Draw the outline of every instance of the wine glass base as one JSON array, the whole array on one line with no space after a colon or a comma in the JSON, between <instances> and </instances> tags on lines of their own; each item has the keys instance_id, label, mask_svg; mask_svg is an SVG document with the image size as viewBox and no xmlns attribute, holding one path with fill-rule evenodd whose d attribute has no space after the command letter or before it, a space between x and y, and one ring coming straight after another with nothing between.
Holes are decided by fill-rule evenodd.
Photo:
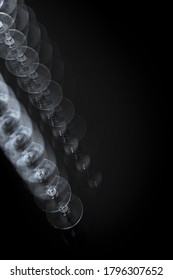
<instances>
[{"instance_id":1,"label":"wine glass base","mask_svg":"<svg viewBox=\"0 0 173 280\"><path fill-rule=\"evenodd\" d=\"M34 49L28 47L22 46L21 45L20 50L18 50L18 58L17 56L15 60L6 60L5 64L9 72L14 75L18 77L26 77L35 72L38 66L39 59L38 55L35 51ZM24 58L24 60L21 59Z\"/></svg>"},{"instance_id":2,"label":"wine glass base","mask_svg":"<svg viewBox=\"0 0 173 280\"><path fill-rule=\"evenodd\" d=\"M9 33L11 37L14 41L14 43L10 46L6 44L4 43L6 42L1 42L0 47L0 57L7 60L15 60L18 54L18 49L22 46L26 46L27 44L26 38L24 34L17 30L13 29L9 29ZM5 41L5 38L4 39Z\"/></svg>"},{"instance_id":3,"label":"wine glass base","mask_svg":"<svg viewBox=\"0 0 173 280\"><path fill-rule=\"evenodd\" d=\"M18 77L17 80L18 84L20 88L28 93L35 94L37 94L43 91L49 86L51 79L51 75L49 69L45 66L41 64L36 63L33 63L33 67L35 68L36 66L36 72L32 73L30 76L21 78L22 77Z\"/></svg>"},{"instance_id":4,"label":"wine glass base","mask_svg":"<svg viewBox=\"0 0 173 280\"><path fill-rule=\"evenodd\" d=\"M47 219L48 221L54 228L64 230L70 229L77 225L81 219L83 214L83 206L81 201L78 197L73 194L72 193L71 199L68 205L68 211L65 213L60 212L52 213L46 213Z\"/></svg>"},{"instance_id":5,"label":"wine glass base","mask_svg":"<svg viewBox=\"0 0 173 280\"><path fill-rule=\"evenodd\" d=\"M34 197L35 202L38 207L39 208L43 211L47 212L48 213L55 213L59 211L63 208L64 209L68 204L71 198L71 189L69 184L64 178L59 176L55 176L55 178L46 186L45 187L40 185L35 188Z\"/></svg>"}]
</instances>

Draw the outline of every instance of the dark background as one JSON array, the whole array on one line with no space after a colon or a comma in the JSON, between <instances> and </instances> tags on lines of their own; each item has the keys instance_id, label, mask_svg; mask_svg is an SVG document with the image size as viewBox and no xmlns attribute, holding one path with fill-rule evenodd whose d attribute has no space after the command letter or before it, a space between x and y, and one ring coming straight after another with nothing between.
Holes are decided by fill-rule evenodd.
<instances>
[{"instance_id":1,"label":"dark background","mask_svg":"<svg viewBox=\"0 0 173 280\"><path fill-rule=\"evenodd\" d=\"M167 109L163 78L164 68L164 9L148 6L121 6L108 1L95 4L83 1L79 4L72 3L52 1L29 1L25 2L35 11L38 21L44 25L48 32L50 39L58 45L65 67L64 95L70 98L74 103L76 110L86 121L88 129L87 134L94 136L93 143L98 143L88 148L93 156L94 166L103 173L103 182L98 190L92 192L73 178L71 182L72 190L80 196L84 206L84 217L75 230L76 238L71 236L70 232L61 233L49 225L44 214L36 206L31 195L26 191L21 180L5 157L1 153L1 241L3 245L0 255L2 259L146 259L165 259L171 257L168 248L172 247L171 230L169 218L170 212L166 207L164 193L167 186L166 172L167 166L168 145L166 145Z\"/></svg>"}]
</instances>

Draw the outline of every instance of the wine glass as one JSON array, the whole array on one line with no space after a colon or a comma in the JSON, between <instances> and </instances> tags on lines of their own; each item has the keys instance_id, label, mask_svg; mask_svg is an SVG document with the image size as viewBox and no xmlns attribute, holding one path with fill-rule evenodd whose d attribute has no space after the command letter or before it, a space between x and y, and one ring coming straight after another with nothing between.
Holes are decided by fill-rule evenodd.
<instances>
[{"instance_id":1,"label":"wine glass","mask_svg":"<svg viewBox=\"0 0 173 280\"><path fill-rule=\"evenodd\" d=\"M34 63L33 62L32 67L36 68L36 71L30 74L29 76L25 77L18 77L17 79L19 87L26 92L32 94L37 94L43 91L47 88L50 83L51 79L51 75L49 69L45 66L42 64Z\"/></svg>"},{"instance_id":2,"label":"wine glass","mask_svg":"<svg viewBox=\"0 0 173 280\"><path fill-rule=\"evenodd\" d=\"M16 161L15 166L17 171L24 180L27 180L28 173L29 175L32 169L33 171L47 156L46 152L44 148L44 145L36 142L32 142L25 150L21 152L17 160Z\"/></svg>"},{"instance_id":3,"label":"wine glass","mask_svg":"<svg viewBox=\"0 0 173 280\"><path fill-rule=\"evenodd\" d=\"M9 15L5 13L0 11L0 43L4 43L5 37L5 33L7 33L11 27L12 27L14 23L14 19Z\"/></svg>"},{"instance_id":4,"label":"wine glass","mask_svg":"<svg viewBox=\"0 0 173 280\"><path fill-rule=\"evenodd\" d=\"M39 58L37 52L33 49L29 47L23 46L22 46L17 50L16 57L12 60L8 60L8 57L11 56L11 51L9 51L7 55L7 59L5 63L7 68L9 72L16 76L21 77L26 77L30 75L34 72L35 72L38 66Z\"/></svg>"},{"instance_id":5,"label":"wine glass","mask_svg":"<svg viewBox=\"0 0 173 280\"><path fill-rule=\"evenodd\" d=\"M29 169L25 175L25 181L27 185L28 188L32 194L34 194L35 188L39 186L45 187L44 186L49 184L55 176L55 175L59 175L59 171L56 165L51 161L47 159L43 159L43 161L34 169Z\"/></svg>"},{"instance_id":6,"label":"wine glass","mask_svg":"<svg viewBox=\"0 0 173 280\"><path fill-rule=\"evenodd\" d=\"M49 184L41 184L35 187L34 196L35 201L37 206L43 211L45 211L51 213L59 211L63 208L69 203L71 196L71 190L70 186L68 182L65 178L56 175L53 179Z\"/></svg>"},{"instance_id":7,"label":"wine glass","mask_svg":"<svg viewBox=\"0 0 173 280\"><path fill-rule=\"evenodd\" d=\"M49 119L49 113L51 114L55 107L59 105L62 100L63 96L63 92L61 87L57 82L53 81L51 81L46 89L41 92L40 92L37 94L31 94L29 95L29 99L33 106L35 107L45 114L46 114L48 119Z\"/></svg>"},{"instance_id":8,"label":"wine glass","mask_svg":"<svg viewBox=\"0 0 173 280\"><path fill-rule=\"evenodd\" d=\"M42 117L44 121L47 121L50 126L51 126L53 135L57 138L58 138L64 134L66 130L67 124L71 122L75 114L75 109L73 103L68 99L64 97L63 97L61 102L54 110L51 115L50 114L48 119L46 114L42 114Z\"/></svg>"},{"instance_id":9,"label":"wine glass","mask_svg":"<svg viewBox=\"0 0 173 280\"><path fill-rule=\"evenodd\" d=\"M80 115L76 114L72 120L67 126L67 128L65 134L62 135L63 148L66 155L70 155L75 153L77 150L79 146L79 142L85 135L87 130L86 123L82 117Z\"/></svg>"},{"instance_id":10,"label":"wine glass","mask_svg":"<svg viewBox=\"0 0 173 280\"><path fill-rule=\"evenodd\" d=\"M46 216L48 221L54 228L64 230L70 229L77 225L81 219L83 214L83 205L81 201L76 195L72 194L69 203L60 209L61 210L53 213L51 213L48 211L46 212Z\"/></svg>"},{"instance_id":11,"label":"wine glass","mask_svg":"<svg viewBox=\"0 0 173 280\"><path fill-rule=\"evenodd\" d=\"M27 44L25 35L21 32L15 29L11 29L9 28L13 25L14 21L12 17L4 13L0 12L0 57L4 59L12 60L16 58L17 56L17 51L20 46L25 45Z\"/></svg>"}]
</instances>

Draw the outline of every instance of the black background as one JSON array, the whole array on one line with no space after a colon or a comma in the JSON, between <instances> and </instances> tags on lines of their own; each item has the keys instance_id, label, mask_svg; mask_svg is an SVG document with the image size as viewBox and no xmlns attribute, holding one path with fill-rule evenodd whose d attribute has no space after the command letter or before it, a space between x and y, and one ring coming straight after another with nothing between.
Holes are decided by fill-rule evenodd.
<instances>
[{"instance_id":1,"label":"black background","mask_svg":"<svg viewBox=\"0 0 173 280\"><path fill-rule=\"evenodd\" d=\"M148 6L131 6L114 4L110 1L94 3L82 2L78 4L61 1L29 1L25 2L35 11L38 21L46 27L51 40L57 43L65 63L65 77L68 76L64 89L64 95L68 96L74 102L77 112L83 116L86 121L89 135L95 135L97 142L97 152L93 159L94 163L103 174L103 183L97 191L91 192L73 181L72 186L81 194L81 198L84 205L84 215L82 220L76 228L76 238L72 238L67 231L63 234L49 225L44 214L36 207L32 197L25 189L22 182L9 162L1 155L1 245L1 259L154 259L165 259L170 257L168 248L172 246L169 214L164 197L164 192L167 185L166 175L168 147L165 139L166 135L164 131L167 127L167 107L163 80L164 66L164 9Z\"/></svg>"}]
</instances>

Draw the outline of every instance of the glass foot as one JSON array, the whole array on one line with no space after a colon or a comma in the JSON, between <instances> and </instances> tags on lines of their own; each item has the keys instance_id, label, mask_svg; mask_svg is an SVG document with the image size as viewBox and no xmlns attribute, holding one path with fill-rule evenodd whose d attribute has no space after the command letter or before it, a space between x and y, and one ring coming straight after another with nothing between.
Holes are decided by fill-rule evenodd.
<instances>
[{"instance_id":1,"label":"glass foot","mask_svg":"<svg viewBox=\"0 0 173 280\"><path fill-rule=\"evenodd\" d=\"M41 185L36 187L35 189L34 196L36 205L43 211L50 212L48 213L53 213L59 211L65 207L66 207L70 200L71 196L71 189L69 184L64 178L59 176L55 176L55 177L47 186L43 187Z\"/></svg>"},{"instance_id":2,"label":"glass foot","mask_svg":"<svg viewBox=\"0 0 173 280\"><path fill-rule=\"evenodd\" d=\"M83 214L83 205L81 201L78 197L73 194L72 193L71 199L66 209L62 210L61 212L51 213L46 213L47 219L50 224L55 228L65 230L70 229L77 225L81 219Z\"/></svg>"}]
</instances>

